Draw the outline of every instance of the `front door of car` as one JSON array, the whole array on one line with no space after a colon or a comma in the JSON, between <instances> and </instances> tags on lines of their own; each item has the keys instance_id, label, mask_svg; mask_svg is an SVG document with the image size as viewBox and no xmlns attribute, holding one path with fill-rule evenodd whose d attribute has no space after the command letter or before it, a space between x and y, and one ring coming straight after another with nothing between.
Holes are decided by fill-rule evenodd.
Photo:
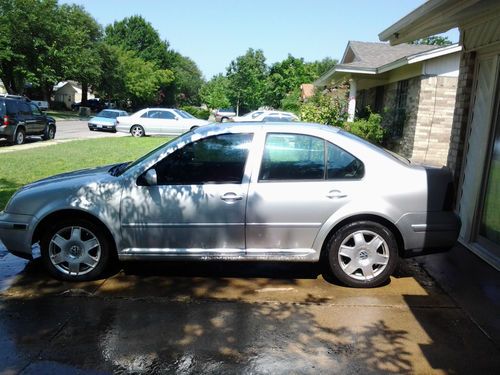
<instances>
[{"instance_id":1,"label":"front door of car","mask_svg":"<svg viewBox=\"0 0 500 375\"><path fill-rule=\"evenodd\" d=\"M46 124L46 118L44 114L41 111L38 106L32 103L29 103L31 112L32 120L33 118L33 123L35 124L35 128L37 133L41 133L44 131Z\"/></svg>"},{"instance_id":2,"label":"front door of car","mask_svg":"<svg viewBox=\"0 0 500 375\"><path fill-rule=\"evenodd\" d=\"M167 110L158 110L155 115L154 122L154 132L158 134L180 134L184 132L180 130L179 122L180 122L175 114Z\"/></svg>"},{"instance_id":3,"label":"front door of car","mask_svg":"<svg viewBox=\"0 0 500 375\"><path fill-rule=\"evenodd\" d=\"M340 148L320 138L306 135L283 133L268 133L266 137L264 151L258 176L253 176L249 187L246 222L246 238L248 255L262 253L262 249L266 249L276 254L281 252L305 255L312 252L313 243L321 227L333 213L356 197L360 189L360 180L364 173L363 164L353 156Z\"/></svg>"},{"instance_id":4,"label":"front door of car","mask_svg":"<svg viewBox=\"0 0 500 375\"><path fill-rule=\"evenodd\" d=\"M37 122L37 120L33 114L31 108L30 103L23 101L19 102L20 114L20 116L23 120L25 127L27 136L28 135L30 135L39 133L39 125Z\"/></svg>"},{"instance_id":5,"label":"front door of car","mask_svg":"<svg viewBox=\"0 0 500 375\"><path fill-rule=\"evenodd\" d=\"M147 182L146 174L151 172L146 171L124 192L121 205L121 221L125 252L147 253L164 255L203 256L209 257L244 254L245 244L245 213L248 182L245 172L246 161L253 135L249 134L232 133L209 137L190 143L166 156L151 168L156 175L157 183L153 184Z\"/></svg>"}]
</instances>

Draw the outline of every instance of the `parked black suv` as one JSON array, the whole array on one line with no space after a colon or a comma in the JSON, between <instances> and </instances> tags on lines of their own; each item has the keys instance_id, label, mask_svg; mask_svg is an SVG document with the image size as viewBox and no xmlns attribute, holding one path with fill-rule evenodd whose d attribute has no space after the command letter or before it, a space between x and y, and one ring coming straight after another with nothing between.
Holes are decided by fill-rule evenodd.
<instances>
[{"instance_id":1,"label":"parked black suv","mask_svg":"<svg viewBox=\"0 0 500 375\"><path fill-rule=\"evenodd\" d=\"M40 136L45 140L49 140L55 138L56 128L56 124L55 119L46 115L39 109L37 105L31 102L26 98L20 96L8 95L0 96L0 138L6 138L11 144L20 144L24 143L26 136Z\"/></svg>"}]
</instances>

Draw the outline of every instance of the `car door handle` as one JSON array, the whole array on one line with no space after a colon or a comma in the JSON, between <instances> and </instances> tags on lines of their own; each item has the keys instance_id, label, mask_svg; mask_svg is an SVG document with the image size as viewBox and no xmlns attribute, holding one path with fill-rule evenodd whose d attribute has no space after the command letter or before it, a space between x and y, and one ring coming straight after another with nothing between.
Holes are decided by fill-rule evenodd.
<instances>
[{"instance_id":1,"label":"car door handle","mask_svg":"<svg viewBox=\"0 0 500 375\"><path fill-rule=\"evenodd\" d=\"M326 196L327 198L334 199L344 198L347 197L347 194L342 193L340 190L330 190Z\"/></svg>"},{"instance_id":2,"label":"car door handle","mask_svg":"<svg viewBox=\"0 0 500 375\"><path fill-rule=\"evenodd\" d=\"M233 192L229 192L224 194L219 198L224 201L228 203L233 203L235 202L243 199L243 196L235 193Z\"/></svg>"}]
</instances>

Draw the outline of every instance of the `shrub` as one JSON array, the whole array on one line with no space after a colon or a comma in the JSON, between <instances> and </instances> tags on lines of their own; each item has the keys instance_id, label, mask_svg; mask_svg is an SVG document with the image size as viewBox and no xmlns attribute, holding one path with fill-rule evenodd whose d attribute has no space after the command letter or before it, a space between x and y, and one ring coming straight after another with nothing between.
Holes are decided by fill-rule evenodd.
<instances>
[{"instance_id":1,"label":"shrub","mask_svg":"<svg viewBox=\"0 0 500 375\"><path fill-rule=\"evenodd\" d=\"M60 101L55 101L50 103L50 109L55 110L68 110L64 102Z\"/></svg>"},{"instance_id":2,"label":"shrub","mask_svg":"<svg viewBox=\"0 0 500 375\"><path fill-rule=\"evenodd\" d=\"M335 96L331 96L319 93L301 106L300 116L302 121L331 125L341 127L343 127L347 117L347 112L345 111L346 105L346 100L343 98Z\"/></svg>"},{"instance_id":3,"label":"shrub","mask_svg":"<svg viewBox=\"0 0 500 375\"><path fill-rule=\"evenodd\" d=\"M192 106L184 106L179 109L181 109L187 112L197 118L206 120L208 119L210 115L210 111L207 109L203 109L198 107Z\"/></svg>"},{"instance_id":4,"label":"shrub","mask_svg":"<svg viewBox=\"0 0 500 375\"><path fill-rule=\"evenodd\" d=\"M344 128L348 131L352 133L373 143L381 144L384 138L385 131L383 127L381 126L382 118L380 114L370 112L368 119L359 119L351 123L345 123Z\"/></svg>"}]
</instances>

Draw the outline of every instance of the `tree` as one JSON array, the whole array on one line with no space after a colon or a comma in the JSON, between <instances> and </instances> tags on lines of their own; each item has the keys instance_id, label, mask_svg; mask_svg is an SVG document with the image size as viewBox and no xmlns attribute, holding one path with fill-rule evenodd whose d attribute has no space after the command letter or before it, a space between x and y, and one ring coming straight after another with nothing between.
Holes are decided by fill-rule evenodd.
<instances>
[{"instance_id":1,"label":"tree","mask_svg":"<svg viewBox=\"0 0 500 375\"><path fill-rule=\"evenodd\" d=\"M120 21L115 21L112 25L108 25L105 29L105 40L108 45L120 46L123 50L134 51L138 57L146 61L155 63L159 68L171 68L173 64L173 58L169 50L169 43L161 39L157 30L141 16L136 15L124 19Z\"/></svg>"},{"instance_id":2,"label":"tree","mask_svg":"<svg viewBox=\"0 0 500 375\"><path fill-rule=\"evenodd\" d=\"M326 57L321 60L313 61L315 62L306 63L311 70L315 78L314 79L318 78L338 64L338 60L337 59L333 59L329 57Z\"/></svg>"},{"instance_id":3,"label":"tree","mask_svg":"<svg viewBox=\"0 0 500 375\"><path fill-rule=\"evenodd\" d=\"M280 107L282 100L291 92L295 89L299 88L301 84L311 82L316 78L315 73L309 66L305 64L303 58L296 58L289 54L286 59L280 62L273 64L269 72L266 90L266 104L275 108Z\"/></svg>"},{"instance_id":4,"label":"tree","mask_svg":"<svg viewBox=\"0 0 500 375\"><path fill-rule=\"evenodd\" d=\"M116 47L115 52L118 58L118 72L123 78L123 85L124 91L118 97L123 101L130 101L133 108L155 102L159 102L160 88L170 84L174 79L174 75L172 71L167 69L160 69L152 62L146 61L139 57L132 51L127 51Z\"/></svg>"},{"instance_id":5,"label":"tree","mask_svg":"<svg viewBox=\"0 0 500 375\"><path fill-rule=\"evenodd\" d=\"M175 73L175 78L174 82L175 88L175 100L178 105L200 105L199 95L199 91L204 83L204 79L200 70L194 61L187 57L175 52L174 55L175 57L172 69Z\"/></svg>"},{"instance_id":6,"label":"tree","mask_svg":"<svg viewBox=\"0 0 500 375\"><path fill-rule=\"evenodd\" d=\"M98 84L102 73L101 66L103 62L101 58L98 42L102 36L102 31L100 26L82 7L74 5L61 5L60 11L63 33L68 39L61 53L65 55L66 62L64 72L65 79L71 79L82 83L82 102L87 101L87 94L89 85L94 86Z\"/></svg>"},{"instance_id":7,"label":"tree","mask_svg":"<svg viewBox=\"0 0 500 375\"><path fill-rule=\"evenodd\" d=\"M448 37L444 36L431 36L424 38L420 39L410 42L410 44L425 45L426 45L447 46L452 44Z\"/></svg>"},{"instance_id":8,"label":"tree","mask_svg":"<svg viewBox=\"0 0 500 375\"><path fill-rule=\"evenodd\" d=\"M262 50L256 50L250 49L243 55L238 57L232 61L227 69L227 77L229 81L229 98L232 105L236 108L237 114L242 110L247 111L256 109L264 104L264 98L267 74L268 69L265 62L265 58Z\"/></svg>"},{"instance_id":9,"label":"tree","mask_svg":"<svg viewBox=\"0 0 500 375\"><path fill-rule=\"evenodd\" d=\"M199 91L199 95L202 102L206 104L209 108L213 109L220 108L225 108L230 106L229 93L229 82L228 78L221 74L215 76L209 81L202 86Z\"/></svg>"},{"instance_id":10,"label":"tree","mask_svg":"<svg viewBox=\"0 0 500 375\"><path fill-rule=\"evenodd\" d=\"M183 104L199 104L198 93L199 89L203 83L202 73L197 66L192 60L169 48L169 44L166 40L162 40L157 30L148 22L140 16L132 16L116 22L106 27L105 32L105 40L108 45L119 46L122 50L134 52L136 57L148 62L152 63L159 69L166 69L174 73L174 80L167 84L162 84L160 88L161 92L161 104L172 106Z\"/></svg>"},{"instance_id":11,"label":"tree","mask_svg":"<svg viewBox=\"0 0 500 375\"><path fill-rule=\"evenodd\" d=\"M9 93L23 94L27 83L36 88L44 88L55 83L63 74L65 61L64 56L60 52L66 42L57 27L60 23L59 16L59 10L56 0L3 0L0 4L0 18L1 32L0 43L3 47L0 53L0 74L6 88Z\"/></svg>"}]
</instances>

